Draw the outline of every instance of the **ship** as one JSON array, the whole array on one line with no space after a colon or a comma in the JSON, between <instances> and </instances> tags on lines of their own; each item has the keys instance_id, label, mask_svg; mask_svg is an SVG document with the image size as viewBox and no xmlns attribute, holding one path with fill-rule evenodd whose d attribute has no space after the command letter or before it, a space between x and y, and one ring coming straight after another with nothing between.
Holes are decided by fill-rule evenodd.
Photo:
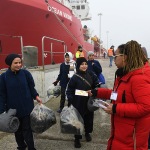
<instances>
[{"instance_id":1,"label":"ship","mask_svg":"<svg viewBox=\"0 0 150 150\"><path fill-rule=\"evenodd\" d=\"M89 3L85 0L0 0L0 16L1 20L0 25L0 69L7 67L5 63L5 58L8 54L12 53L16 53L21 55L24 61L24 67L44 66L43 67L47 65L58 64L64 61L64 53L68 51L73 52L74 56L78 46L81 45L85 54L89 51L94 49L94 47L90 40L90 34L87 30L86 26L82 27L82 21L90 20L91 16L89 12Z\"/></svg>"}]
</instances>

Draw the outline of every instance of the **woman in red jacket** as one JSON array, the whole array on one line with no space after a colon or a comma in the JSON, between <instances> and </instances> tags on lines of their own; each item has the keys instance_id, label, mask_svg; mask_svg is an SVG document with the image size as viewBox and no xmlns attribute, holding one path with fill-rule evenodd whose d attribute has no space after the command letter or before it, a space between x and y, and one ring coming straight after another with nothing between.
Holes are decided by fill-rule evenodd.
<instances>
[{"instance_id":1,"label":"woman in red jacket","mask_svg":"<svg viewBox=\"0 0 150 150\"><path fill-rule=\"evenodd\" d=\"M116 79L114 83L114 86L112 90L108 89L99 88L98 90L89 91L89 95L92 95L104 99L110 99L112 103L108 105L104 110L106 113L111 114L111 136L108 142L107 150L148 150L148 145L147 140L149 135L150 129L150 90L150 66L147 59L144 54L141 48L141 45L134 41L130 41L125 44L119 46L115 53L115 57L114 61L117 67L116 75Z\"/></svg>"}]
</instances>

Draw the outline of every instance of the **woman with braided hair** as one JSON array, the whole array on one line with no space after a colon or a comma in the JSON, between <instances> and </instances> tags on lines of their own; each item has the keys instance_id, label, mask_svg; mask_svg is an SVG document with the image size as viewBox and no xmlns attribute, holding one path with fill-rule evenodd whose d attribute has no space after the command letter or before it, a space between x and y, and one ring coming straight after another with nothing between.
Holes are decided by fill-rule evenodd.
<instances>
[{"instance_id":1,"label":"woman with braided hair","mask_svg":"<svg viewBox=\"0 0 150 150\"><path fill-rule=\"evenodd\" d=\"M115 76L115 80L113 89L100 88L96 90L88 91L89 95L92 95L104 99L110 99L111 103L104 108L104 111L109 114L111 114L111 136L108 142L107 150L148 150L148 144L147 140L149 136L150 128L150 88L150 66L146 57L139 43L135 41L130 41L125 44L119 46L115 52L114 61L118 69L117 70Z\"/></svg>"}]
</instances>

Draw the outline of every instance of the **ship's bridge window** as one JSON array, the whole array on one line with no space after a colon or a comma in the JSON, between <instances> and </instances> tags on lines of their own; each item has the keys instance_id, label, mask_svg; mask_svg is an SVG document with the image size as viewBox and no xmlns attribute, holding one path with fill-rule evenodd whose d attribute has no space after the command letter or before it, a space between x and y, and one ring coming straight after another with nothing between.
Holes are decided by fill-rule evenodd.
<instances>
[{"instance_id":1,"label":"ship's bridge window","mask_svg":"<svg viewBox=\"0 0 150 150\"><path fill-rule=\"evenodd\" d=\"M78 9L76 10L80 10L80 5L79 5L75 7Z\"/></svg>"},{"instance_id":2,"label":"ship's bridge window","mask_svg":"<svg viewBox=\"0 0 150 150\"><path fill-rule=\"evenodd\" d=\"M85 5L81 5L81 9L85 9Z\"/></svg>"}]
</instances>

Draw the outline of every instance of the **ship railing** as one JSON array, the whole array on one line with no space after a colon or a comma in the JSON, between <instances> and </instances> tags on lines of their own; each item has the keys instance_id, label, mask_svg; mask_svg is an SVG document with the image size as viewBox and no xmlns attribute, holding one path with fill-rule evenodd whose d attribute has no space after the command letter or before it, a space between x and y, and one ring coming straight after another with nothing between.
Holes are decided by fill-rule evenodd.
<instances>
[{"instance_id":1,"label":"ship railing","mask_svg":"<svg viewBox=\"0 0 150 150\"><path fill-rule=\"evenodd\" d=\"M50 37L44 36L42 38L42 66L44 71L45 69L45 64L44 59L45 53L50 53L51 58L51 62L53 59L53 54L61 54L59 53L63 54L67 51L67 47L64 41ZM50 51L45 51L44 48L45 48L44 41L46 39L53 40L54 41L64 43L64 52L53 52L53 43L51 43L51 46Z\"/></svg>"},{"instance_id":2,"label":"ship railing","mask_svg":"<svg viewBox=\"0 0 150 150\"><path fill-rule=\"evenodd\" d=\"M20 40L21 50L21 54L23 57L23 37L21 36L16 36L3 34L0 34L0 36L4 36L14 38L19 38Z\"/></svg>"},{"instance_id":3,"label":"ship railing","mask_svg":"<svg viewBox=\"0 0 150 150\"><path fill-rule=\"evenodd\" d=\"M10 37L11 38L19 38L20 40L21 50L21 54L23 58L23 37L21 36L17 36L4 34L0 34L0 36ZM3 68L1 69L0 70L3 71L5 70L5 71L9 68ZM9 55L7 53L5 54L0 54L3 55Z\"/></svg>"}]
</instances>

